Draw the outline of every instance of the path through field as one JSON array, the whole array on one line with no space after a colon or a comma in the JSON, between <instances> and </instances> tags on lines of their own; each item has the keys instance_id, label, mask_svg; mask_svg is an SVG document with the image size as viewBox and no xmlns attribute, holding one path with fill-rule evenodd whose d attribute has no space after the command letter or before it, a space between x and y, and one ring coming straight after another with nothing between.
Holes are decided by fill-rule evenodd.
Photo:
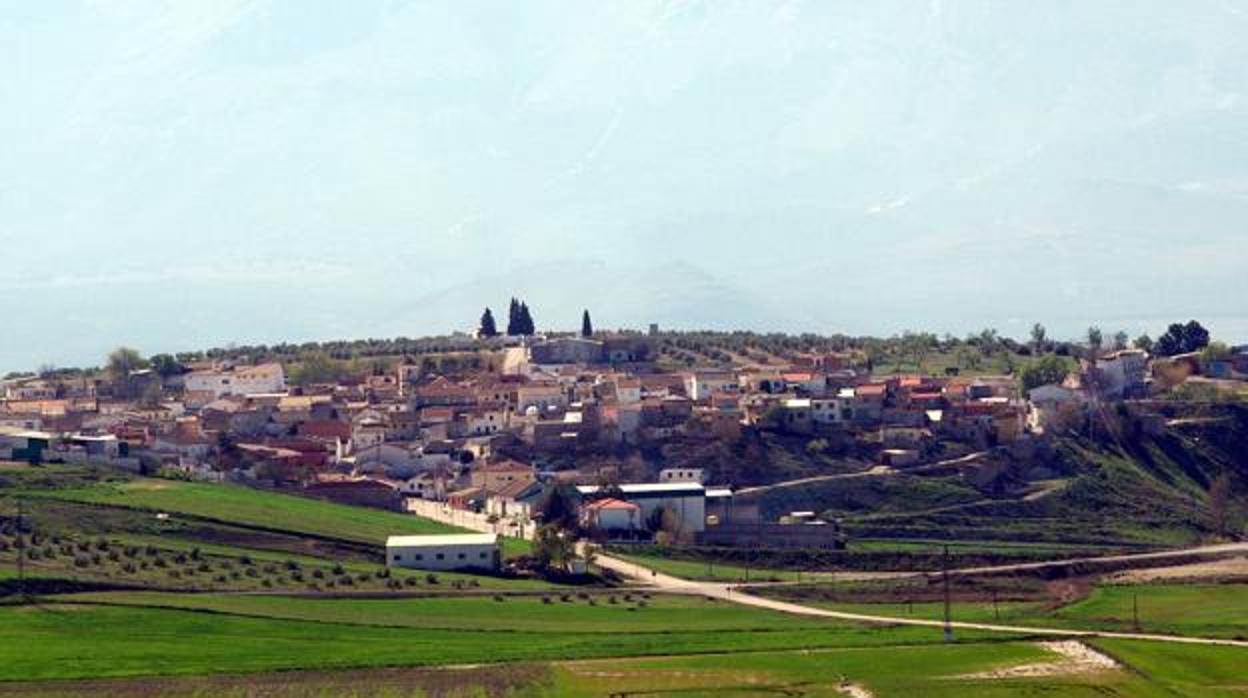
<instances>
[{"instance_id":1,"label":"path through field","mask_svg":"<svg viewBox=\"0 0 1248 698\"><path fill-rule=\"evenodd\" d=\"M812 607L748 594L741 585L685 580L648 569L638 564L599 554L596 559L597 564L626 578L640 581L670 593L697 594L734 603L799 615L869 623L921 626L939 628L944 626L943 621L836 611ZM1089 631L1060 628L1031 627L956 621L949 624L951 628L1029 635L1045 635L1070 638L1088 638L1097 637L1136 640L1146 640L1190 644L1248 647L1248 641L1227 639L1138 633ZM1248 552L1248 543L1235 543L1162 553L1147 553L1082 559L1085 561L1121 561L1163 559L1167 557L1201 555L1220 555L1237 552ZM1067 564L1072 561L1061 561L1057 563L1024 563L1015 565L980 568L994 571L1031 569L1049 564Z\"/></svg>"}]
</instances>

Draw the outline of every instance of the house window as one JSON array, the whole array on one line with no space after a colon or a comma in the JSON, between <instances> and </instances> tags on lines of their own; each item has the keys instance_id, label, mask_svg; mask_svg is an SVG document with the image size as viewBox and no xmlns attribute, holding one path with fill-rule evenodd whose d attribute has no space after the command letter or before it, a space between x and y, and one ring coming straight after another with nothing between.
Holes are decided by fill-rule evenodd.
<instances>
[{"instance_id":1,"label":"house window","mask_svg":"<svg viewBox=\"0 0 1248 698\"><path fill-rule=\"evenodd\" d=\"M466 558L466 554L464 553L459 553L458 555L458 559L463 560L467 559Z\"/></svg>"},{"instance_id":2,"label":"house window","mask_svg":"<svg viewBox=\"0 0 1248 698\"><path fill-rule=\"evenodd\" d=\"M415 554L414 556L414 560L417 561L422 561L423 559L423 555L421 554Z\"/></svg>"},{"instance_id":3,"label":"house window","mask_svg":"<svg viewBox=\"0 0 1248 698\"><path fill-rule=\"evenodd\" d=\"M393 557L393 562L397 562L401 561L402 557L401 554L394 554Z\"/></svg>"},{"instance_id":4,"label":"house window","mask_svg":"<svg viewBox=\"0 0 1248 698\"><path fill-rule=\"evenodd\" d=\"M437 554L436 555L436 559L439 560L444 560L444 555L443 553L439 553Z\"/></svg>"},{"instance_id":5,"label":"house window","mask_svg":"<svg viewBox=\"0 0 1248 698\"><path fill-rule=\"evenodd\" d=\"M479 555L479 559L487 559L487 553L483 552L482 551Z\"/></svg>"}]
</instances>

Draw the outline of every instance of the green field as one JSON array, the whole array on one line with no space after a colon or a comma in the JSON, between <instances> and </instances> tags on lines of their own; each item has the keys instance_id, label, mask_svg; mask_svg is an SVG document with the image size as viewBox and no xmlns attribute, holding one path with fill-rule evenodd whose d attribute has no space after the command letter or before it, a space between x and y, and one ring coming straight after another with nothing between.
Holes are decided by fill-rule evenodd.
<instances>
[{"instance_id":1,"label":"green field","mask_svg":"<svg viewBox=\"0 0 1248 698\"><path fill-rule=\"evenodd\" d=\"M1144 584L1140 585L1108 585L1094 587L1085 598L1057 607L1045 602L999 602L995 607L991 600L955 601L951 604L951 615L954 621L977 622L1000 622L1004 624L1122 632L1137 631L1133 618L1133 602L1138 601L1139 631L1147 633L1237 639L1248 637L1248 584L1203 584L1181 585ZM800 599L799 603L845 612L936 620L943 619L943 602L933 601L918 603L849 603L833 601ZM784 592L773 592L774 597L785 598Z\"/></svg>"},{"instance_id":2,"label":"green field","mask_svg":"<svg viewBox=\"0 0 1248 698\"><path fill-rule=\"evenodd\" d=\"M388 535L444 533L459 529L423 518L376 509L343 505L302 497L263 491L236 485L202 483L144 478L122 483L103 483L89 487L38 491L31 494L58 499L187 515L230 524L380 545Z\"/></svg>"},{"instance_id":3,"label":"green field","mask_svg":"<svg viewBox=\"0 0 1248 698\"><path fill-rule=\"evenodd\" d=\"M361 612L361 601L318 600L289 607L306 618L298 620L235 614L225 608L208 611L76 603L45 603L38 606L0 607L0 681L391 666L411 666L571 659L576 658L918 644L940 641L939 632L928 628L876 627L828 622L797 622L785 615L686 599L628 610L575 601L575 610L538 608L535 604L507 611L514 599L498 602L488 598L468 601L447 611L444 600L411 600L411 608L399 613L392 604ZM422 626L423 604L434 616ZM281 600L266 610L281 614ZM439 623L462 625L452 629L438 627ZM694 630L681 626L682 622L696 623Z\"/></svg>"},{"instance_id":4,"label":"green field","mask_svg":"<svg viewBox=\"0 0 1248 698\"><path fill-rule=\"evenodd\" d=\"M1133 630L1133 601L1138 600L1139 627L1146 632L1154 633L1242 639L1248 637L1248 584L1203 584L1181 585L1145 584L1141 585L1108 585L1095 587L1087 598L1058 609L1041 621L1052 625L1126 631Z\"/></svg>"}]
</instances>

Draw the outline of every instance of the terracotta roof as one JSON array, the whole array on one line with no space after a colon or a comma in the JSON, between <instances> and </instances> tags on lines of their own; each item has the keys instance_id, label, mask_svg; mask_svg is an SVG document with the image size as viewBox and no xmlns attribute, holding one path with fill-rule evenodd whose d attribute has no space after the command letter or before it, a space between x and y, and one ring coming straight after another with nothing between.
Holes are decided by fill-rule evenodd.
<instances>
[{"instance_id":1,"label":"terracotta roof","mask_svg":"<svg viewBox=\"0 0 1248 698\"><path fill-rule=\"evenodd\" d=\"M634 503L614 498L604 498L586 504L584 508L591 511L610 510L639 510L640 506Z\"/></svg>"}]
</instances>

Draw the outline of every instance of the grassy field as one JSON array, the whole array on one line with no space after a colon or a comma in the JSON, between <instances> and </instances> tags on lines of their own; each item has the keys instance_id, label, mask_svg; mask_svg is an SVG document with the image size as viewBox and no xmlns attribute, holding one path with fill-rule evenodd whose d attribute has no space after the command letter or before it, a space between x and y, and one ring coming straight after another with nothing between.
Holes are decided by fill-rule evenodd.
<instances>
[{"instance_id":1,"label":"grassy field","mask_svg":"<svg viewBox=\"0 0 1248 698\"><path fill-rule=\"evenodd\" d=\"M553 593L542 596L510 596L498 601L490 596L387 599L324 599L237 595L110 592L67 595L57 599L63 602L209 611L234 615L372 626L485 631L602 633L754 631L814 629L826 628L828 624L818 619L795 618L696 597L657 595L623 592L585 594Z\"/></svg>"},{"instance_id":2,"label":"grassy field","mask_svg":"<svg viewBox=\"0 0 1248 698\"><path fill-rule=\"evenodd\" d=\"M58 499L187 515L232 524L361 542L376 545L382 544L388 535L455 532L456 528L415 516L375 509L342 505L296 496L262 491L240 486L142 478L120 483L105 483L83 488L39 491L31 494Z\"/></svg>"},{"instance_id":3,"label":"grassy field","mask_svg":"<svg viewBox=\"0 0 1248 698\"><path fill-rule=\"evenodd\" d=\"M1133 629L1133 603L1138 601L1139 627L1145 632L1227 638L1248 638L1248 584L1204 584L1178 585L1147 584L1098 586L1084 599L1058 609L1042 621L1047 623L1099 629L1128 631Z\"/></svg>"},{"instance_id":4,"label":"grassy field","mask_svg":"<svg viewBox=\"0 0 1248 698\"><path fill-rule=\"evenodd\" d=\"M1046 602L1004 601L994 605L991 600L955 600L951 605L951 615L955 621L978 622L1000 622L1005 624L1128 632L1137 630L1133 621L1133 603L1138 601L1140 631L1149 633L1239 639L1248 638L1248 584L1207 584L1177 585L1145 584L1126 586L1111 585L1094 587L1085 598L1058 607ZM936 601L909 603L855 603L806 599L800 603L846 612L937 620L943 618L943 603Z\"/></svg>"},{"instance_id":5,"label":"grassy field","mask_svg":"<svg viewBox=\"0 0 1248 698\"><path fill-rule=\"evenodd\" d=\"M623 555L612 552L612 557L636 563L643 567L656 570L664 574L688 579L722 581L799 581L799 573L791 570L752 568L747 569L743 566L717 563L709 564L703 562L644 555ZM801 573L800 580L809 580L818 576L810 573Z\"/></svg>"},{"instance_id":6,"label":"grassy field","mask_svg":"<svg viewBox=\"0 0 1248 698\"><path fill-rule=\"evenodd\" d=\"M320 600L322 611L291 605L318 620L295 620L233 614L223 610L205 611L76 603L45 603L39 606L0 607L0 680L28 680L393 666L416 666L668 654L921 644L940 641L939 632L926 628L878 627L833 623L796 623L785 615L732 608L707 602L682 601L673 606L647 606L634 611L577 604L575 612L530 606L511 613L512 628L471 627L505 618L507 602L484 600L459 606L462 618L452 621L442 612L442 623L457 622L470 627L451 629L419 625L421 600L405 615L376 610L359 615L359 602ZM668 618L698 618L701 629L686 629ZM561 615L542 630L530 629L549 613ZM324 614L352 616L354 623L324 620ZM393 626L394 617L408 617L413 626ZM630 620L630 615L657 615L657 620ZM607 620L621 622L621 630L613 631ZM680 603L707 603L704 607L680 607Z\"/></svg>"}]
</instances>

